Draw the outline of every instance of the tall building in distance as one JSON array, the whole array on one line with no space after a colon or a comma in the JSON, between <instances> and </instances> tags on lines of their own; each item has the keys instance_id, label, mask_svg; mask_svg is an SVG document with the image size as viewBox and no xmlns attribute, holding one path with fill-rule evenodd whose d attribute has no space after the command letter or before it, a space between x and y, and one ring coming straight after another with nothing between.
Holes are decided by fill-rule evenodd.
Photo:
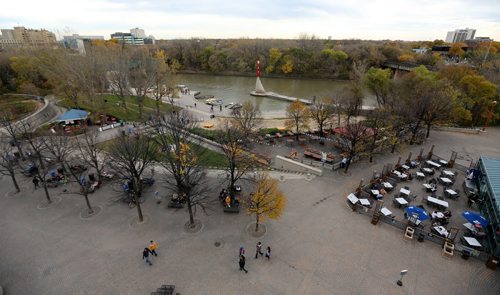
<instances>
[{"instance_id":1,"label":"tall building in distance","mask_svg":"<svg viewBox=\"0 0 500 295\"><path fill-rule=\"evenodd\" d=\"M85 55L85 43L90 42L93 40L104 40L104 36L94 36L86 35L88 36L82 35L74 34L70 36L63 36L62 45L65 48L70 48L75 50L79 52L80 54Z\"/></svg>"},{"instance_id":2,"label":"tall building in distance","mask_svg":"<svg viewBox=\"0 0 500 295\"><path fill-rule=\"evenodd\" d=\"M19 26L12 29L1 29L2 35L0 39L0 48L9 48L32 47L48 47L57 45L57 41L54 33L44 29L27 29L24 27Z\"/></svg>"},{"instance_id":3,"label":"tall building in distance","mask_svg":"<svg viewBox=\"0 0 500 295\"><path fill-rule=\"evenodd\" d=\"M450 31L448 32L446 37L445 42L450 43L465 42L463 41L474 39L474 36L476 32L476 29L471 29L467 28L465 29L458 29L454 31Z\"/></svg>"},{"instance_id":4,"label":"tall building in distance","mask_svg":"<svg viewBox=\"0 0 500 295\"><path fill-rule=\"evenodd\" d=\"M111 35L111 39L116 40L121 44L128 45L144 45L144 39L142 38L136 38L132 33L128 33L116 32L112 34Z\"/></svg>"},{"instance_id":5,"label":"tall building in distance","mask_svg":"<svg viewBox=\"0 0 500 295\"><path fill-rule=\"evenodd\" d=\"M144 29L142 29L135 27L137 28L130 29L130 32L134 37L139 38L145 38L147 37L145 33Z\"/></svg>"}]
</instances>

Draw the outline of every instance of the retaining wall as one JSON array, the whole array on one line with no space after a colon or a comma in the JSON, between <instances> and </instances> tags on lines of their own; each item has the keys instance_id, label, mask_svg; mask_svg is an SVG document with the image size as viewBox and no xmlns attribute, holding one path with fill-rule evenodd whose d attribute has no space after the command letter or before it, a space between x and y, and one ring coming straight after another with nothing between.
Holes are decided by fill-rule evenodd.
<instances>
[{"instance_id":1,"label":"retaining wall","mask_svg":"<svg viewBox=\"0 0 500 295\"><path fill-rule=\"evenodd\" d=\"M323 170L319 168L314 167L295 161L282 156L277 155L273 164L273 165L276 169L294 171L296 172L309 173L320 176L322 176L323 172Z\"/></svg>"}]
</instances>

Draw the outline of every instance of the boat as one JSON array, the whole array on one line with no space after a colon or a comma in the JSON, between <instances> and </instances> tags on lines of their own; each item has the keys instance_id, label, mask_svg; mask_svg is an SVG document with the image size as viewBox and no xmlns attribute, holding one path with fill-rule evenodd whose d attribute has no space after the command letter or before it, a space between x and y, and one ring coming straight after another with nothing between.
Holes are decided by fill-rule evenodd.
<instances>
[{"instance_id":1,"label":"boat","mask_svg":"<svg viewBox=\"0 0 500 295\"><path fill-rule=\"evenodd\" d=\"M209 105L216 106L223 105L223 101L220 99L212 98L205 100L205 103Z\"/></svg>"}]
</instances>

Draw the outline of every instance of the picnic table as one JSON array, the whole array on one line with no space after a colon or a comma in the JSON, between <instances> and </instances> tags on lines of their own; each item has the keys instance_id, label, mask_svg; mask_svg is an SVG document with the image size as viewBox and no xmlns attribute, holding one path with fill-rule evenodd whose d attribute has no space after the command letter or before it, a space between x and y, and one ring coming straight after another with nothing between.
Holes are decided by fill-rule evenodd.
<instances>
[{"instance_id":1,"label":"picnic table","mask_svg":"<svg viewBox=\"0 0 500 295\"><path fill-rule=\"evenodd\" d=\"M405 188L401 188L400 191L400 195L402 195L409 196L410 192L411 191Z\"/></svg>"},{"instance_id":2,"label":"picnic table","mask_svg":"<svg viewBox=\"0 0 500 295\"><path fill-rule=\"evenodd\" d=\"M405 164L404 164L400 166L402 167L402 168L406 170L409 170L410 168L411 167Z\"/></svg>"},{"instance_id":3,"label":"picnic table","mask_svg":"<svg viewBox=\"0 0 500 295\"><path fill-rule=\"evenodd\" d=\"M441 226L436 226L432 228L433 230L434 231L440 235L441 236L447 238L449 235L450 234L445 227Z\"/></svg>"},{"instance_id":4,"label":"picnic table","mask_svg":"<svg viewBox=\"0 0 500 295\"><path fill-rule=\"evenodd\" d=\"M431 196L427 196L427 204L430 205L432 204L433 205L437 206L439 208L444 208L444 209L448 208L449 205L448 202L444 201L445 200L440 200Z\"/></svg>"},{"instance_id":5,"label":"picnic table","mask_svg":"<svg viewBox=\"0 0 500 295\"><path fill-rule=\"evenodd\" d=\"M362 205L367 207L371 207L371 204L368 199L362 198L363 199L359 199L359 201L361 204Z\"/></svg>"},{"instance_id":6,"label":"picnic table","mask_svg":"<svg viewBox=\"0 0 500 295\"><path fill-rule=\"evenodd\" d=\"M347 198L352 204L356 204L359 200L355 195L356 194L352 193L348 195Z\"/></svg>"},{"instance_id":7,"label":"picnic table","mask_svg":"<svg viewBox=\"0 0 500 295\"><path fill-rule=\"evenodd\" d=\"M434 170L430 168L426 167L421 169L423 170L422 171L426 174L430 175L434 173Z\"/></svg>"},{"instance_id":8,"label":"picnic table","mask_svg":"<svg viewBox=\"0 0 500 295\"><path fill-rule=\"evenodd\" d=\"M458 192L455 191L451 189L446 189L444 192L445 196L446 196L450 198L454 199L458 197Z\"/></svg>"},{"instance_id":9,"label":"picnic table","mask_svg":"<svg viewBox=\"0 0 500 295\"><path fill-rule=\"evenodd\" d=\"M447 166L448 164L448 162L444 160L439 160L439 163L444 166Z\"/></svg>"},{"instance_id":10,"label":"picnic table","mask_svg":"<svg viewBox=\"0 0 500 295\"><path fill-rule=\"evenodd\" d=\"M424 179L425 178L425 174L421 172L416 172L416 175L417 179Z\"/></svg>"},{"instance_id":11,"label":"picnic table","mask_svg":"<svg viewBox=\"0 0 500 295\"><path fill-rule=\"evenodd\" d=\"M388 209L386 207L382 207L380 210L381 213L385 216L391 216L392 214L392 212Z\"/></svg>"},{"instance_id":12,"label":"picnic table","mask_svg":"<svg viewBox=\"0 0 500 295\"><path fill-rule=\"evenodd\" d=\"M439 177L440 182L444 184L445 185L450 185L454 182L450 179L445 177L441 177L440 179Z\"/></svg>"},{"instance_id":13,"label":"picnic table","mask_svg":"<svg viewBox=\"0 0 500 295\"><path fill-rule=\"evenodd\" d=\"M408 178L408 175L404 173L402 173L396 170L394 170L393 173L394 174L400 178L402 180L404 180Z\"/></svg>"},{"instance_id":14,"label":"picnic table","mask_svg":"<svg viewBox=\"0 0 500 295\"><path fill-rule=\"evenodd\" d=\"M398 208L402 208L401 207L409 204L408 203L404 198L395 198L393 202Z\"/></svg>"},{"instance_id":15,"label":"picnic table","mask_svg":"<svg viewBox=\"0 0 500 295\"><path fill-rule=\"evenodd\" d=\"M384 182L382 183L385 189L386 188L388 190L389 190L393 189L393 185L391 183L387 182Z\"/></svg>"},{"instance_id":16,"label":"picnic table","mask_svg":"<svg viewBox=\"0 0 500 295\"><path fill-rule=\"evenodd\" d=\"M440 168L441 166L441 165L433 161L429 160L426 161L427 164L436 168Z\"/></svg>"},{"instance_id":17,"label":"picnic table","mask_svg":"<svg viewBox=\"0 0 500 295\"><path fill-rule=\"evenodd\" d=\"M463 242L464 240L468 246L475 248L482 248L482 246L479 242L478 240L473 237L468 237L464 236L463 238Z\"/></svg>"},{"instance_id":18,"label":"picnic table","mask_svg":"<svg viewBox=\"0 0 500 295\"><path fill-rule=\"evenodd\" d=\"M444 170L442 173L443 175L451 177L455 176L455 175L452 171L448 170Z\"/></svg>"},{"instance_id":19,"label":"picnic table","mask_svg":"<svg viewBox=\"0 0 500 295\"><path fill-rule=\"evenodd\" d=\"M287 135L292 136L296 135L292 132L290 131L289 131L287 131Z\"/></svg>"}]
</instances>

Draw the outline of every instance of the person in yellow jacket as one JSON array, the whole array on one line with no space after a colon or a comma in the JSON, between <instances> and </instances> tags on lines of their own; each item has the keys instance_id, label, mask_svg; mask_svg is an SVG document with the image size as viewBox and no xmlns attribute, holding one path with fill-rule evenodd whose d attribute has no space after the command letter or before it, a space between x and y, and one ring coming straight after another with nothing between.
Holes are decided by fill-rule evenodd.
<instances>
[{"instance_id":1,"label":"person in yellow jacket","mask_svg":"<svg viewBox=\"0 0 500 295\"><path fill-rule=\"evenodd\" d=\"M153 255L158 256L156 250L158 247L158 243L152 240L151 239L149 247L148 248Z\"/></svg>"}]
</instances>

